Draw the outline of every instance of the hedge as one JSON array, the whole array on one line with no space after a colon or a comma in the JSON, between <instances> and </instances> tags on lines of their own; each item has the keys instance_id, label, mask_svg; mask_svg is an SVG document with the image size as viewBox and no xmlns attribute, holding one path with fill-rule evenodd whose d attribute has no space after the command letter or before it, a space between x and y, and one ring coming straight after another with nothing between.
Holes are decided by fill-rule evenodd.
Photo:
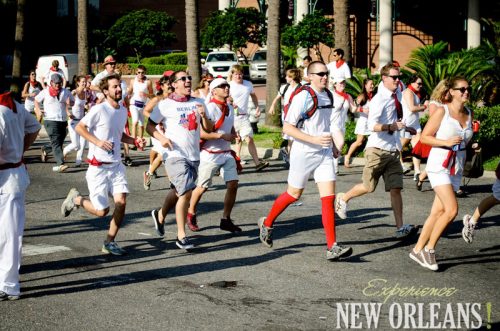
<instances>
[{"instance_id":1,"label":"hedge","mask_svg":"<svg viewBox=\"0 0 500 331\"><path fill-rule=\"evenodd\" d=\"M152 75L162 75L165 71L169 70L176 71L182 70L186 70L186 65L165 65L149 64L141 63L146 67L147 73L147 74ZM133 71L134 72L138 65L139 64L128 64L128 65Z\"/></svg>"}]
</instances>

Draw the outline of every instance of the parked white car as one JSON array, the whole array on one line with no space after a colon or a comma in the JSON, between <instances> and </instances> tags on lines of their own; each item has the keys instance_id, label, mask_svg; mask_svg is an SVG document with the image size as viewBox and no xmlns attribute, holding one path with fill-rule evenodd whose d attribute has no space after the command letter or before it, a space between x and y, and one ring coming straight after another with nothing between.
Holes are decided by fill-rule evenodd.
<instances>
[{"instance_id":1,"label":"parked white car","mask_svg":"<svg viewBox=\"0 0 500 331\"><path fill-rule=\"evenodd\" d=\"M36 78L39 82L43 84L43 80L50 69L54 60L59 60L59 67L63 72L68 83L68 87L72 83L73 77L78 74L78 54L70 53L65 54L57 54L40 56L38 59L36 69Z\"/></svg>"},{"instance_id":2,"label":"parked white car","mask_svg":"<svg viewBox=\"0 0 500 331\"><path fill-rule=\"evenodd\" d=\"M250 60L250 68L249 66L250 80L253 81L262 80L266 80L267 76L267 50L257 50L252 56Z\"/></svg>"},{"instance_id":3,"label":"parked white car","mask_svg":"<svg viewBox=\"0 0 500 331\"><path fill-rule=\"evenodd\" d=\"M229 51L213 51L215 52L210 52L207 56L205 64L207 68L209 73L211 73L214 77L221 76L226 79L232 66L239 63L235 52Z\"/></svg>"}]
</instances>

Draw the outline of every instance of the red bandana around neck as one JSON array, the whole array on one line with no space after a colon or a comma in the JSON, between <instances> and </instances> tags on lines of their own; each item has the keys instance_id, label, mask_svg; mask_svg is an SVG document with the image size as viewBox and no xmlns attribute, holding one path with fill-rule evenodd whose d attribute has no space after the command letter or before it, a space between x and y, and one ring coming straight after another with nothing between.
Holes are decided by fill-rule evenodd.
<instances>
[{"instance_id":1,"label":"red bandana around neck","mask_svg":"<svg viewBox=\"0 0 500 331\"><path fill-rule=\"evenodd\" d=\"M214 98L213 98L209 101L214 103L218 105L219 105L219 107L226 117L227 116L229 115L229 109L228 105L226 101L220 101Z\"/></svg>"},{"instance_id":2,"label":"red bandana around neck","mask_svg":"<svg viewBox=\"0 0 500 331\"><path fill-rule=\"evenodd\" d=\"M421 99L421 95L420 91L418 91L411 85L413 84L409 84L408 87L415 95L417 95L418 98Z\"/></svg>"},{"instance_id":3,"label":"red bandana around neck","mask_svg":"<svg viewBox=\"0 0 500 331\"><path fill-rule=\"evenodd\" d=\"M10 109L15 113L17 113L17 109L11 93L12 92L8 92L6 93L0 94L0 105L4 106Z\"/></svg>"},{"instance_id":4,"label":"red bandana around neck","mask_svg":"<svg viewBox=\"0 0 500 331\"><path fill-rule=\"evenodd\" d=\"M51 86L49 86L49 95L53 97L58 97L60 92L62 91L59 89L57 89Z\"/></svg>"},{"instance_id":5,"label":"red bandana around neck","mask_svg":"<svg viewBox=\"0 0 500 331\"><path fill-rule=\"evenodd\" d=\"M336 94L337 94L345 99L346 101L349 100L349 95L345 92L343 91L341 92L337 90L335 90Z\"/></svg>"},{"instance_id":6,"label":"red bandana around neck","mask_svg":"<svg viewBox=\"0 0 500 331\"><path fill-rule=\"evenodd\" d=\"M38 86L38 82L36 80L32 81L30 80L29 82L32 87L35 88Z\"/></svg>"},{"instance_id":7,"label":"red bandana around neck","mask_svg":"<svg viewBox=\"0 0 500 331\"><path fill-rule=\"evenodd\" d=\"M172 93L167 97L175 101L180 102L186 102L190 100L190 96L185 96L179 95L174 92L175 93Z\"/></svg>"},{"instance_id":8,"label":"red bandana around neck","mask_svg":"<svg viewBox=\"0 0 500 331\"><path fill-rule=\"evenodd\" d=\"M371 100L373 97L373 92L368 92L367 94L368 100Z\"/></svg>"},{"instance_id":9,"label":"red bandana around neck","mask_svg":"<svg viewBox=\"0 0 500 331\"><path fill-rule=\"evenodd\" d=\"M345 62L344 60L340 59L341 60L337 60L336 63L336 67L337 69L341 67Z\"/></svg>"},{"instance_id":10,"label":"red bandana around neck","mask_svg":"<svg viewBox=\"0 0 500 331\"><path fill-rule=\"evenodd\" d=\"M55 68L56 67L51 66L50 69L50 71L56 72L59 70Z\"/></svg>"}]
</instances>

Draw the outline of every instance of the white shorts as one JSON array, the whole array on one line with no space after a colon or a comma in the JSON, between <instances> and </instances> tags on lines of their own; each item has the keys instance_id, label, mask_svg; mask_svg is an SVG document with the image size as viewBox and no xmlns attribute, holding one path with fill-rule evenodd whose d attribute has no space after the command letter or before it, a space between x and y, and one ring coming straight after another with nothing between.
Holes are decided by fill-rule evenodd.
<instances>
[{"instance_id":1,"label":"white shorts","mask_svg":"<svg viewBox=\"0 0 500 331\"><path fill-rule=\"evenodd\" d=\"M238 180L238 176L237 171L236 162L233 156L229 152L226 160L223 164L219 164L214 162L205 161L201 162L198 169L198 173L197 186L207 188L212 185L212 179L216 172L219 168L222 176L225 182L233 181Z\"/></svg>"},{"instance_id":2,"label":"white shorts","mask_svg":"<svg viewBox=\"0 0 500 331\"><path fill-rule=\"evenodd\" d=\"M494 198L500 201L500 180L498 179L496 179L496 181L492 187L493 194Z\"/></svg>"},{"instance_id":3,"label":"white shorts","mask_svg":"<svg viewBox=\"0 0 500 331\"><path fill-rule=\"evenodd\" d=\"M131 106L129 107L131 115L132 123L137 123L141 126L144 126L144 119L143 108L139 108L133 105L129 105Z\"/></svg>"},{"instance_id":4,"label":"white shorts","mask_svg":"<svg viewBox=\"0 0 500 331\"><path fill-rule=\"evenodd\" d=\"M367 122L367 117L361 116L357 119L354 133L357 135L369 135L370 133L368 129Z\"/></svg>"},{"instance_id":5,"label":"white shorts","mask_svg":"<svg viewBox=\"0 0 500 331\"><path fill-rule=\"evenodd\" d=\"M336 179L334 162L331 148L326 149L316 152L306 152L299 150L293 148L295 144L292 147L290 154L290 166L288 178L288 184L295 188L303 189L307 182L311 173L314 174L315 183L335 181Z\"/></svg>"},{"instance_id":6,"label":"white shorts","mask_svg":"<svg viewBox=\"0 0 500 331\"><path fill-rule=\"evenodd\" d=\"M155 138L151 137L152 146L152 150L156 152L161 155L162 159L162 161L165 161L167 157L168 153L168 148L163 147L159 141Z\"/></svg>"},{"instance_id":7,"label":"white shorts","mask_svg":"<svg viewBox=\"0 0 500 331\"><path fill-rule=\"evenodd\" d=\"M121 193L129 193L128 186L125 174L125 166L121 163L99 166L89 166L86 174L86 178L89 191L89 197L95 209L99 210L103 210L109 207L109 197L113 197L113 195Z\"/></svg>"},{"instance_id":8,"label":"white shorts","mask_svg":"<svg viewBox=\"0 0 500 331\"><path fill-rule=\"evenodd\" d=\"M428 177L432 188L443 185L452 185L454 191L458 191L460 187L462 176L461 174L456 175L452 176L446 173L442 172L436 173L428 172Z\"/></svg>"},{"instance_id":9,"label":"white shorts","mask_svg":"<svg viewBox=\"0 0 500 331\"><path fill-rule=\"evenodd\" d=\"M250 122L248 116L237 116L234 122L234 126L235 130L239 135L242 140L246 139L248 137L253 137L253 130Z\"/></svg>"}]
</instances>

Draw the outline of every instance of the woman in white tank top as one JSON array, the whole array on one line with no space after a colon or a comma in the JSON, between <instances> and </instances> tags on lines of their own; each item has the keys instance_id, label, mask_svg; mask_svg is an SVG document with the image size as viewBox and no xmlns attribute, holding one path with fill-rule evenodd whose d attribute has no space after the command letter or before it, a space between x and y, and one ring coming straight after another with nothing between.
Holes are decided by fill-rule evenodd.
<instances>
[{"instance_id":1,"label":"woman in white tank top","mask_svg":"<svg viewBox=\"0 0 500 331\"><path fill-rule=\"evenodd\" d=\"M151 80L147 79L146 74L146 69L143 65L139 65L136 72L137 76L133 79L131 79L127 92L130 97L130 104L129 108L132 120L131 133L131 137L143 137L144 127L144 117L143 110L150 96L153 96L153 89Z\"/></svg>"},{"instance_id":2,"label":"woman in white tank top","mask_svg":"<svg viewBox=\"0 0 500 331\"><path fill-rule=\"evenodd\" d=\"M30 113L34 113L35 104L34 101L35 96L43 89L42 85L36 79L36 75L35 70L30 70L29 75L29 81L25 84L22 92L22 96L25 100L25 103L24 103L26 110L30 112Z\"/></svg>"},{"instance_id":3,"label":"woman in white tank top","mask_svg":"<svg viewBox=\"0 0 500 331\"><path fill-rule=\"evenodd\" d=\"M71 143L63 149L63 153L64 157L72 151L77 151L75 163L75 167L79 167L82 163L83 155L86 143L86 140L75 131L76 126L84 116L87 100L86 88L87 88L86 76L82 75L76 77L77 88L72 91L75 101L68 116L69 122L68 129L70 137Z\"/></svg>"},{"instance_id":4,"label":"woman in white tank top","mask_svg":"<svg viewBox=\"0 0 500 331\"><path fill-rule=\"evenodd\" d=\"M426 220L417 243L411 252L410 257L422 266L434 271L438 270L435 255L435 247L439 239L446 228L456 217L458 210L458 203L454 192L459 186L465 161L465 148L472 136L471 119L470 111L464 105L469 100L470 88L468 83L463 77L457 77L447 81L446 88L439 99L444 105L434 112L427 123L422 134L422 143L432 146L426 169L432 186L435 192L435 197L430 214Z\"/></svg>"}]
</instances>

